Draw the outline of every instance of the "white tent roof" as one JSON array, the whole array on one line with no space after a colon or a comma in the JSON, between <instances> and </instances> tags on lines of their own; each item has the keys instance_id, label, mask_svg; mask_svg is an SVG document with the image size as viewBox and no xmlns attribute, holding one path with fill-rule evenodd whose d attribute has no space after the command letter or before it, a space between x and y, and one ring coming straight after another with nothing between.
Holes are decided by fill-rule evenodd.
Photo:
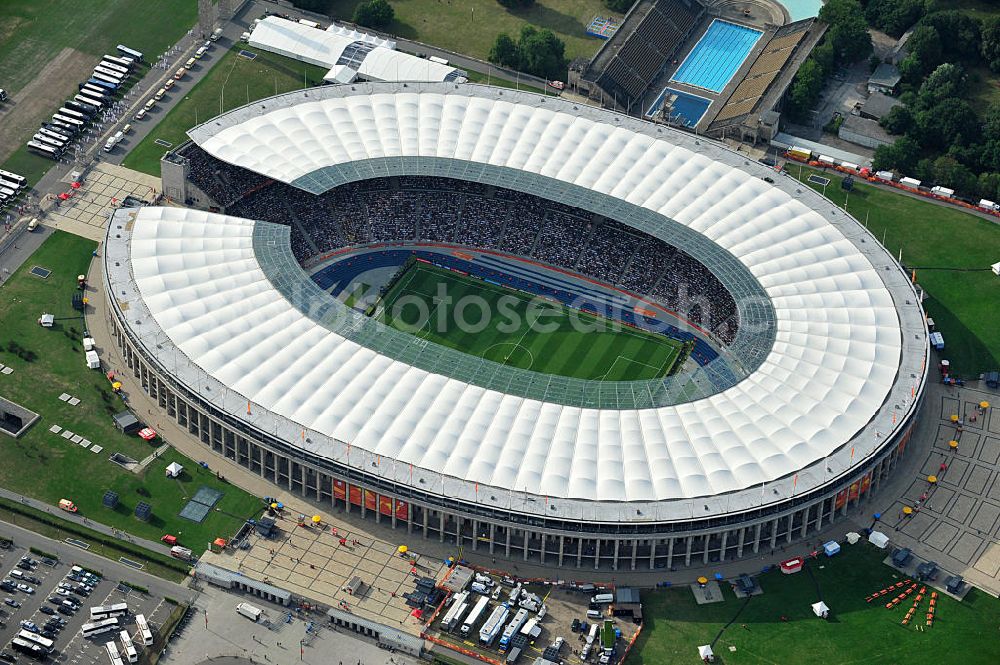
<instances>
[{"instance_id":1,"label":"white tent roof","mask_svg":"<svg viewBox=\"0 0 1000 665\"><path fill-rule=\"evenodd\" d=\"M175 476L180 474L183 470L183 466L176 462L171 462L166 469L166 474L171 476Z\"/></svg>"},{"instance_id":2,"label":"white tent roof","mask_svg":"<svg viewBox=\"0 0 1000 665\"><path fill-rule=\"evenodd\" d=\"M698 647L699 657L703 659L714 656L713 650L710 645L702 645Z\"/></svg>"},{"instance_id":3,"label":"white tent roof","mask_svg":"<svg viewBox=\"0 0 1000 665\"><path fill-rule=\"evenodd\" d=\"M829 612L829 607L822 601L813 604L812 609L815 615L820 617Z\"/></svg>"},{"instance_id":4,"label":"white tent roof","mask_svg":"<svg viewBox=\"0 0 1000 665\"><path fill-rule=\"evenodd\" d=\"M346 65L334 65L324 77L325 81L333 83L342 84L350 83L356 77L357 72Z\"/></svg>"},{"instance_id":5,"label":"white tent roof","mask_svg":"<svg viewBox=\"0 0 1000 665\"><path fill-rule=\"evenodd\" d=\"M872 531L868 537L869 542L875 545L880 548L884 548L888 545L889 539L884 533L877 531Z\"/></svg>"},{"instance_id":6,"label":"white tent roof","mask_svg":"<svg viewBox=\"0 0 1000 665\"><path fill-rule=\"evenodd\" d=\"M326 28L326 32L343 37L347 38L353 41L361 41L392 49L396 49L396 41L383 38L367 33L333 23Z\"/></svg>"},{"instance_id":7,"label":"white tent roof","mask_svg":"<svg viewBox=\"0 0 1000 665\"><path fill-rule=\"evenodd\" d=\"M455 72L455 68L394 50L394 42L346 29L330 30L320 30L275 16L269 16L258 23L252 32L248 42L250 46L319 66L329 68L336 66L345 49L353 43L360 41L376 45L372 51L365 54L360 66L360 75L369 80L384 81L444 81Z\"/></svg>"},{"instance_id":8,"label":"white tent roof","mask_svg":"<svg viewBox=\"0 0 1000 665\"><path fill-rule=\"evenodd\" d=\"M388 86L337 86L282 96L192 129L191 136L214 156L288 183L328 166L381 157L426 155L499 165L537 173L609 194L675 219L727 249L759 280L775 307L778 338L759 369L733 388L699 401L658 408L622 410L571 407L503 394L409 366L341 337L298 312L267 279L252 248L253 221L177 208L139 208L131 234L131 268L142 300L168 339L209 376L261 407L354 448L463 481L550 497L610 501L655 501L709 496L761 486L817 462L840 471L848 467L845 443L870 426L870 446L881 446L898 416L881 408L900 371L900 321L893 299L868 257L844 235L864 233L856 222L835 224L788 192L741 168L744 158L685 135L637 123L638 131L618 125L614 115L526 94L531 103L513 103L511 92L476 86L410 86L407 92L388 92ZM825 471L796 478L799 491L826 480ZM916 373L926 350L926 340L917 345ZM899 397L902 405L911 391L909 378ZM901 272L898 288L911 288Z\"/></svg>"}]
</instances>

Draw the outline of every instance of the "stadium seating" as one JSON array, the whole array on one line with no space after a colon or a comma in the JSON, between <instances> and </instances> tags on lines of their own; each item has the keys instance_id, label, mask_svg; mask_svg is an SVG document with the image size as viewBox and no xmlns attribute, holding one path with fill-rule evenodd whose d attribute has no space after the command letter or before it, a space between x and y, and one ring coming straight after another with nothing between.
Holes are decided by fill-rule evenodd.
<instances>
[{"instance_id":1,"label":"stadium seating","mask_svg":"<svg viewBox=\"0 0 1000 665\"><path fill-rule=\"evenodd\" d=\"M613 220L603 219L581 209L520 192L467 181L418 176L372 179L343 185L318 196L261 177L210 157L195 146L184 153L199 169L192 168L192 181L226 207L227 214L291 225L291 249L302 264L346 246L398 242L443 242L519 255L564 268L648 297L714 334L721 342L732 343L738 330L737 306L731 295L706 266L676 247Z\"/></svg>"}]
</instances>

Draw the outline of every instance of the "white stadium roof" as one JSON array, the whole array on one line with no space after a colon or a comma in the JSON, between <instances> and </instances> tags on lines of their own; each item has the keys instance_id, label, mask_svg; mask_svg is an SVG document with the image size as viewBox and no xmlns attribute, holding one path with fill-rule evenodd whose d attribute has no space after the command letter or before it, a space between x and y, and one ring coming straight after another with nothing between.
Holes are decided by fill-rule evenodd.
<instances>
[{"instance_id":1,"label":"white stadium roof","mask_svg":"<svg viewBox=\"0 0 1000 665\"><path fill-rule=\"evenodd\" d=\"M331 69L327 79L343 83L341 58L352 44L360 42L370 46L371 50L364 54L360 63L354 62L349 68L367 80L384 81L444 81L454 79L456 72L455 68L395 50L395 42L334 25L326 30L319 29L275 16L267 16L255 26L248 41L249 46L272 52L304 62ZM334 77L334 69L338 70Z\"/></svg>"},{"instance_id":2,"label":"white stadium roof","mask_svg":"<svg viewBox=\"0 0 1000 665\"><path fill-rule=\"evenodd\" d=\"M538 401L478 387L401 363L333 333L292 306L268 278L253 245L254 221L177 208L145 208L134 211L134 224L111 224L107 264L122 259L130 274L109 268L111 282L159 358L179 349L182 364L214 388L211 399L238 417L246 403L309 431L307 449L344 461L363 469L382 459L379 472L404 482L409 464L427 488L453 496L485 502L478 485L499 489L490 501L511 507L508 490L541 497L561 518L606 519L626 500L644 508L643 519L697 518L762 505L819 486L846 473L881 446L912 409L922 384L927 345L920 311L907 278L865 230L812 191L706 139L560 100L478 86L369 84L331 87L279 96L232 112L191 130L190 135L212 155L287 183L306 183L313 171L354 161L426 155L533 172L620 198L686 225L732 253L766 290L776 314L775 341L763 364L737 385L699 401L648 409L588 409Z\"/></svg>"}]
</instances>

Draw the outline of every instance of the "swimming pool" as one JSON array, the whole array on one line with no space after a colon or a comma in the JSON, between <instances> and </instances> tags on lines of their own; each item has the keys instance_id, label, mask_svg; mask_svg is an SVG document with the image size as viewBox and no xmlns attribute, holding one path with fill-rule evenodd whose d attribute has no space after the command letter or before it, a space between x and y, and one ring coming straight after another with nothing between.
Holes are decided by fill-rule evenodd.
<instances>
[{"instance_id":1,"label":"swimming pool","mask_svg":"<svg viewBox=\"0 0 1000 665\"><path fill-rule=\"evenodd\" d=\"M822 0L779 0L782 5L786 8L792 21L796 21L817 16L823 4Z\"/></svg>"},{"instance_id":2,"label":"swimming pool","mask_svg":"<svg viewBox=\"0 0 1000 665\"><path fill-rule=\"evenodd\" d=\"M685 127L694 127L705 113L711 104L709 99L670 88L664 88L646 114L647 119L657 115L668 96L676 95L670 114L671 120L680 121Z\"/></svg>"},{"instance_id":3,"label":"swimming pool","mask_svg":"<svg viewBox=\"0 0 1000 665\"><path fill-rule=\"evenodd\" d=\"M733 23L716 19L682 63L675 73L672 80L688 84L714 92L721 92L740 67L762 34L761 31Z\"/></svg>"}]
</instances>

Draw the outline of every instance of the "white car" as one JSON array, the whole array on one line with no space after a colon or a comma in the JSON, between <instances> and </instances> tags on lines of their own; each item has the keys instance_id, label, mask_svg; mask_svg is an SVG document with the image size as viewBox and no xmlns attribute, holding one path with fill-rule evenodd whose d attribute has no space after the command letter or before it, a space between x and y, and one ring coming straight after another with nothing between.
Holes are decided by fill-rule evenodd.
<instances>
[{"instance_id":1,"label":"white car","mask_svg":"<svg viewBox=\"0 0 1000 665\"><path fill-rule=\"evenodd\" d=\"M55 589L57 594L63 596L69 596L71 595L70 591L67 590L62 588Z\"/></svg>"},{"instance_id":2,"label":"white car","mask_svg":"<svg viewBox=\"0 0 1000 665\"><path fill-rule=\"evenodd\" d=\"M144 108L140 108L134 117L134 120L139 120L143 119L146 114L146 109Z\"/></svg>"},{"instance_id":3,"label":"white car","mask_svg":"<svg viewBox=\"0 0 1000 665\"><path fill-rule=\"evenodd\" d=\"M34 594L36 589L26 584L21 583L17 585L18 590L28 594Z\"/></svg>"}]
</instances>

